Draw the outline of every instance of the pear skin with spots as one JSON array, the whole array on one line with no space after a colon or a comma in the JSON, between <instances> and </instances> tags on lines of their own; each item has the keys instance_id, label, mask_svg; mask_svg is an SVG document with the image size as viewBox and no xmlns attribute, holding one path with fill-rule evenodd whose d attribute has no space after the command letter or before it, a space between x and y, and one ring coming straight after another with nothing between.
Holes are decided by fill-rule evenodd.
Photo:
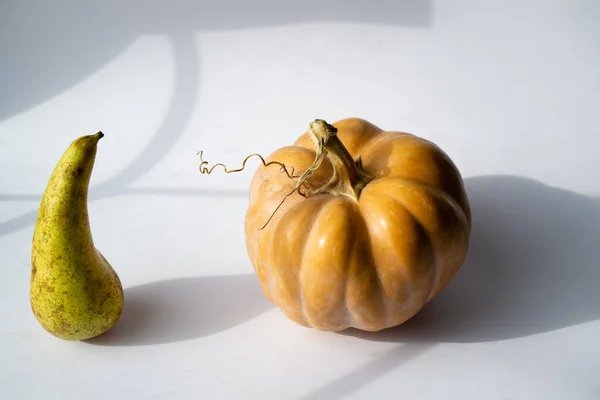
<instances>
[{"instance_id":1,"label":"pear skin with spots","mask_svg":"<svg viewBox=\"0 0 600 400\"><path fill-rule=\"evenodd\" d=\"M100 335L114 326L122 314L124 299L122 284L116 272L100 252L95 248L91 232L88 213L88 188L95 161L99 140L104 136L101 131L95 134L83 136L73 141L62 156L52 173L41 201L33 236L32 248L30 288L30 303L36 319L47 332L63 340L86 340Z\"/></svg>"}]
</instances>

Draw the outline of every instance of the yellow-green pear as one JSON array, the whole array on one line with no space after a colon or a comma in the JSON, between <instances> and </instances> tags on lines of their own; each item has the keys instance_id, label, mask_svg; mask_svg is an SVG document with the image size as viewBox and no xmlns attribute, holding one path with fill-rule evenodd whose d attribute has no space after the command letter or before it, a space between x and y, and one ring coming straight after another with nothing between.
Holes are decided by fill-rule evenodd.
<instances>
[{"instance_id":1,"label":"yellow-green pear","mask_svg":"<svg viewBox=\"0 0 600 400\"><path fill-rule=\"evenodd\" d=\"M121 281L111 265L94 246L88 216L88 188L96 156L98 141L105 135L101 132L91 135L83 136L73 141L62 156L51 175L40 206L33 236L31 264L30 301L35 317L44 329L56 337L67 340L85 340L99 335L110 329L118 320L122 312L124 299Z\"/></svg>"}]
</instances>

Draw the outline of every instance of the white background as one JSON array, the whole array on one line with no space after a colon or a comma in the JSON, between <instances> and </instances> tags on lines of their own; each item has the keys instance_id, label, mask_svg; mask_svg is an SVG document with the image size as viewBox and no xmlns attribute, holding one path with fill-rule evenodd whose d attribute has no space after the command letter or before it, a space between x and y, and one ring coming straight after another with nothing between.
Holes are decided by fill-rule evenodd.
<instances>
[{"instance_id":1,"label":"white background","mask_svg":"<svg viewBox=\"0 0 600 400\"><path fill-rule=\"evenodd\" d=\"M75 2L37 0L0 4L0 243L1 264L0 397L7 399L341 399L499 399L588 400L600 398L600 241L600 2L595 0L483 1L439 0L310 1L200 1L168 0ZM314 117L331 121L360 116L386 129L408 131L438 143L453 159L463 174L473 212L472 244L466 264L443 294L406 326L377 334L326 333L304 328L286 319L262 294L246 254L243 229L247 190L257 160L244 173L199 175L197 151L203 149L208 162L225 162L234 169L248 153L266 154L294 141ZM126 307L120 322L108 334L88 342L64 342L44 332L31 313L28 296L32 231L39 201L53 167L73 138L103 130L91 184L89 209L95 244L119 273L125 288Z\"/></svg>"}]
</instances>

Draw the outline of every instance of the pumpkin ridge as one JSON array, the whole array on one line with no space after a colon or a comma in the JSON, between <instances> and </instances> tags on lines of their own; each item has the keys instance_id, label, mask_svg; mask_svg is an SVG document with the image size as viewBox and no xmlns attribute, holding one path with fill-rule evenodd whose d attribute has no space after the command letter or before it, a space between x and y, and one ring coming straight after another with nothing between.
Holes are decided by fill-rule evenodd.
<instances>
[{"instance_id":1,"label":"pumpkin ridge","mask_svg":"<svg viewBox=\"0 0 600 400\"><path fill-rule=\"evenodd\" d=\"M448 203L453 210L458 214L460 220L470 229L470 222L463 208L459 205L457 200L452 196L442 189L433 185L424 182L416 179L401 177L383 177L377 180L379 181L386 180L392 181L397 180L395 181L406 183L411 186L416 186L424 188L430 193L435 196L443 200Z\"/></svg>"},{"instance_id":2,"label":"pumpkin ridge","mask_svg":"<svg viewBox=\"0 0 600 400\"><path fill-rule=\"evenodd\" d=\"M465 192L460 171L451 158L435 143L429 140L415 135L402 133L401 135L389 136L383 140L377 142L375 146L362 154L363 169L374 176L373 183L382 179L401 179L416 182L433 190L440 190L454 201L453 207L458 206L460 211L467 221L470 228L471 220L469 202ZM432 174L423 175L423 171L412 171L411 165L405 162L414 156L416 158L410 162L429 165L437 176L431 181L425 181L426 176ZM383 148L399 138L411 139L412 144L406 143L407 146L416 146L411 149L399 147L388 150ZM396 161L391 163L386 160L395 157ZM426 158L421 160L419 155ZM398 146L404 146L400 142ZM404 172L403 168L409 168Z\"/></svg>"},{"instance_id":3,"label":"pumpkin ridge","mask_svg":"<svg viewBox=\"0 0 600 400\"><path fill-rule=\"evenodd\" d=\"M310 201L311 199L318 204L314 210L310 213L310 217L302 221L301 228L305 228L308 227L308 229L301 229L301 233L300 236L294 236L295 240L301 243L300 250L301 255L298 264L298 276L297 274L298 286L297 293L294 293L294 297L300 304L300 313L301 317L305 323L309 324L308 313L306 309L306 302L303 289L302 291L302 273L304 261L304 257L307 253L307 248L310 237L314 230L318 220L322 218L323 214L326 210L331 199L320 196L311 196L306 200ZM301 201L293 207L286 211L286 213L280 217L280 223L286 215L290 218L295 218L293 210L307 203ZM275 234L284 235L285 223L281 232ZM279 270L277 266L274 270ZM328 197L333 197L328 195Z\"/></svg>"},{"instance_id":4,"label":"pumpkin ridge","mask_svg":"<svg viewBox=\"0 0 600 400\"><path fill-rule=\"evenodd\" d=\"M318 211L312 213L311 217L307 224L310 228L303 232L301 253L298 270L298 293L295 295L299 302L301 310L300 314L306 323L314 326L314 324L309 322L309 313L306 307L307 301L306 303L304 292L302 288L303 282L303 276L302 272L305 261L305 256L307 254L307 248L309 240L315 229L316 221L320 220L328 205L331 199L322 199L320 202ZM322 195L316 195L313 197L320 196L327 196L333 198L331 195L324 194Z\"/></svg>"},{"instance_id":5,"label":"pumpkin ridge","mask_svg":"<svg viewBox=\"0 0 600 400\"><path fill-rule=\"evenodd\" d=\"M409 133L397 131L383 131L375 136L364 145L362 150L360 154L364 155L370 152L376 152L378 147L386 142L401 139L411 139L420 141L424 141L426 140L415 135Z\"/></svg>"},{"instance_id":6,"label":"pumpkin ridge","mask_svg":"<svg viewBox=\"0 0 600 400\"><path fill-rule=\"evenodd\" d=\"M365 144L361 150L358 155L362 158L368 155L372 152L376 152L379 150L378 147L384 144L384 143L402 138L403 139L422 139L409 133L390 131L383 131L372 138ZM369 171L367 165L363 164L365 171L375 173L374 171Z\"/></svg>"},{"instance_id":7,"label":"pumpkin ridge","mask_svg":"<svg viewBox=\"0 0 600 400\"><path fill-rule=\"evenodd\" d=\"M435 265L433 271L430 282L430 290L427 296L428 300L431 296L432 292L436 289L439 280L441 276L441 271L439 263L439 252L437 240L434 240L434 233L428 229L425 223L423 223L413 211L407 203L406 199L402 196L397 194L393 194L389 192L385 192L383 195L393 199L395 201L402 206L416 223L415 225L427 239L429 245L433 253L433 261ZM428 185L421 185L420 183L412 182L409 180L393 178L388 178L389 181L384 183L389 185L391 180L396 180L398 183L403 184L409 181L411 187L423 187L431 194L447 202L448 202L447 196L440 196L439 194L446 194L442 191L437 189L437 194L433 189L436 189ZM450 204L453 209L452 204Z\"/></svg>"},{"instance_id":8,"label":"pumpkin ridge","mask_svg":"<svg viewBox=\"0 0 600 400\"><path fill-rule=\"evenodd\" d=\"M430 286L429 292L435 288L437 284L437 280L440 273L439 268L437 246L431 234L407 205L402 197L388 192L389 191L378 191L378 196L384 196L399 204L413 224L413 229L416 229L418 237L425 241L418 246L423 252L428 250L422 250L428 248L431 253L432 260L434 264L432 269L433 271L427 279ZM415 270L409 265L403 263L401 268L398 269L404 287L411 287L414 280L411 271ZM398 303L396 298L387 296L387 291L383 293L389 298L393 305L388 311L388 318L394 317L394 311L398 311ZM371 238L372 232L377 229L371 224L378 218L365 218L366 225ZM413 304L406 304L403 308L401 305L400 309L410 309ZM415 300L414 294L405 297L409 300ZM429 296L429 294L422 301L424 304ZM375 235L381 241L380 235ZM393 321L395 326L399 321ZM384 208L383 213L387 212ZM377 273L379 277L379 269Z\"/></svg>"},{"instance_id":9,"label":"pumpkin ridge","mask_svg":"<svg viewBox=\"0 0 600 400\"><path fill-rule=\"evenodd\" d=\"M423 138L409 133L399 132L386 132L381 135L387 134L384 138L378 141L361 153L361 157L363 162L363 169L367 172L375 176L375 180L388 177L390 172L383 172L383 170L389 168L388 161L381 163L381 160L386 157L388 159L393 155L401 154L406 158L418 152L431 152L432 157L440 156L444 157L445 155L435 143ZM384 146L396 141L405 141L413 144L418 148L409 150L405 149L396 149L386 156L381 157L376 153L385 151ZM400 146L410 145L409 144L399 143ZM375 167L376 164L382 164L380 167ZM402 176L394 175L393 178L401 177ZM451 167L456 168L452 163Z\"/></svg>"},{"instance_id":10,"label":"pumpkin ridge","mask_svg":"<svg viewBox=\"0 0 600 400\"><path fill-rule=\"evenodd\" d=\"M373 240L369 225L360 205L360 203L354 203L353 208L361 226L357 231L361 229L366 237L363 239L368 249L369 268L374 271L380 299L383 309L383 313L386 324L390 317L390 310L388 298L383 282L382 278L377 268L373 252ZM355 318L352 312L348 310L350 317L352 320L352 326L356 327ZM349 279L346 279L345 284L347 289ZM345 292L345 299L347 299L347 295ZM344 301L347 307L347 300Z\"/></svg>"},{"instance_id":11,"label":"pumpkin ridge","mask_svg":"<svg viewBox=\"0 0 600 400\"><path fill-rule=\"evenodd\" d=\"M350 269L348 265L353 253L349 251L345 256L343 263L346 267L344 277L344 286L342 292L343 304L346 317L343 325L343 329L347 329L348 327L356 325L356 319L353 312L348 306L348 292ZM348 218L352 223L354 218L361 218L360 211L351 201L347 200L349 207L346 212L355 214ZM350 230L345 238L347 240L354 244L357 239L357 230Z\"/></svg>"},{"instance_id":12,"label":"pumpkin ridge","mask_svg":"<svg viewBox=\"0 0 600 400\"><path fill-rule=\"evenodd\" d=\"M386 185L392 184L401 185L405 187L413 187L425 190L432 196L442 201L450 207L459 222L470 230L470 224L463 210L453 197L440 188L411 179L401 178L387 178ZM427 224L421 221L406 204L406 199L399 195L393 195L386 191L383 195L390 197L399 202L415 219L427 234L434 249L434 256L436 260L436 264L438 264L440 251L437 246L444 246L433 239L438 235L427 228ZM442 269L437 265L435 269L435 280L427 299L431 299L440 289L439 285L443 286L449 282L442 282L444 272L447 271L448 265L444 265ZM393 184L391 181L395 181Z\"/></svg>"},{"instance_id":13,"label":"pumpkin ridge","mask_svg":"<svg viewBox=\"0 0 600 400\"><path fill-rule=\"evenodd\" d=\"M304 246L313 245L322 237L332 238L338 243L343 243L343 246L337 249L337 256L329 260L337 266L336 281L340 283L332 288L334 295L331 301L337 304L334 315L330 315L337 323L327 326L323 325L323 316L332 312L328 307L327 314L320 314L314 303L308 306L309 302L303 301L303 310L310 324L325 330L342 330L352 326L362 329L368 329L374 323L371 319L376 315L383 316L387 321L389 315L381 279L377 272L374 260L371 241L366 229L366 225L357 203L349 198L328 195L329 199L324 201L323 208L317 217L321 221L324 217L323 212L331 212L331 216L338 222L340 217L344 218L344 228L331 231L327 223L320 225L320 236L311 237L319 222L312 222L313 229L304 241ZM326 269L306 271L308 261L303 257L302 261L301 285L306 289L302 282L306 279L321 281L326 278L319 273L328 274ZM364 292L359 283L367 277L376 285L376 290ZM369 305L357 303L356 298L364 295L373 296L374 303ZM305 247L303 255L314 255L318 250L314 248Z\"/></svg>"}]
</instances>

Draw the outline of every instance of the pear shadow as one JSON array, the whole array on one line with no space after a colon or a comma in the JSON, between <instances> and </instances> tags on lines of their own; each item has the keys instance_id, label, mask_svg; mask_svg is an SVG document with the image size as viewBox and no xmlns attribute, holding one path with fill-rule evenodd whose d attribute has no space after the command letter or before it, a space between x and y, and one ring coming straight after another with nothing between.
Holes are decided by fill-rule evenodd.
<instances>
[{"instance_id":1,"label":"pear shadow","mask_svg":"<svg viewBox=\"0 0 600 400\"><path fill-rule=\"evenodd\" d=\"M597 320L600 316L600 241L600 201L569 191L551 187L531 179L513 176L485 176L465 179L465 184L471 205L473 220L470 249L465 263L451 283L413 318L400 326L375 333L362 332L352 329L340 333L370 340L397 342L438 342L465 343L498 341L538 334Z\"/></svg>"},{"instance_id":2,"label":"pear shadow","mask_svg":"<svg viewBox=\"0 0 600 400\"><path fill-rule=\"evenodd\" d=\"M125 299L123 312L118 322L113 328L102 335L86 341L88 344L107 346L136 346L161 344L184 341L212 335L233 328L270 310L274 306L264 297L255 274L191 277L154 282L125 289Z\"/></svg>"}]
</instances>

